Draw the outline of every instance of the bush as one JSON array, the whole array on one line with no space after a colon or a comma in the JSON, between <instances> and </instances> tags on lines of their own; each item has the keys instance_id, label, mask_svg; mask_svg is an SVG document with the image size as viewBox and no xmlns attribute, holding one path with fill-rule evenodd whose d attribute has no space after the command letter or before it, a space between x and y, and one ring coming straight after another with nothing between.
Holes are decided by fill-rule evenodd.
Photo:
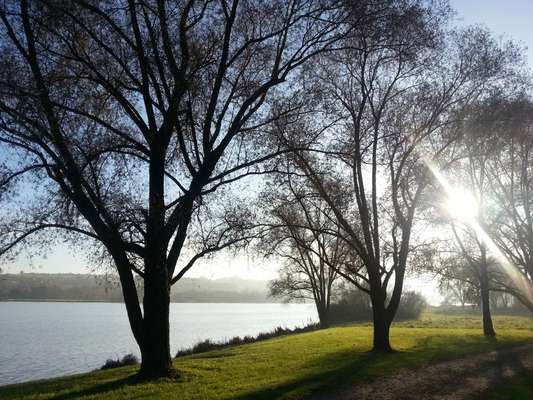
<instances>
[{"instance_id":1,"label":"bush","mask_svg":"<svg viewBox=\"0 0 533 400\"><path fill-rule=\"evenodd\" d=\"M342 323L366 321L372 321L373 317L372 308L369 295L359 290L352 289L344 292L341 296L338 302L330 305L330 321L333 323ZM395 317L396 320L409 319L418 319L425 308L427 304L423 296L416 292L408 291L403 293L399 307Z\"/></svg>"},{"instance_id":2,"label":"bush","mask_svg":"<svg viewBox=\"0 0 533 400\"><path fill-rule=\"evenodd\" d=\"M100 369L102 370L121 367L125 366L134 365L135 365L139 363L138 357L131 353L126 355L121 359L108 359L105 363Z\"/></svg>"},{"instance_id":3,"label":"bush","mask_svg":"<svg viewBox=\"0 0 533 400\"><path fill-rule=\"evenodd\" d=\"M402 294L400 305L396 315L396 319L402 320L409 319L418 319L427 306L426 299L420 293L413 291L407 291Z\"/></svg>"},{"instance_id":4,"label":"bush","mask_svg":"<svg viewBox=\"0 0 533 400\"><path fill-rule=\"evenodd\" d=\"M303 327L297 327L293 329L278 327L269 332L261 333L254 337L248 335L243 337L237 336L222 342L215 342L209 339L202 341L187 349L182 349L177 352L176 357L180 357L193 354L197 354L224 348L231 346L246 344L264 340L289 334L302 333L317 330L319 329L319 324L310 324Z\"/></svg>"},{"instance_id":5,"label":"bush","mask_svg":"<svg viewBox=\"0 0 533 400\"><path fill-rule=\"evenodd\" d=\"M372 321L372 309L369 296L365 293L359 290L347 290L342 293L338 302L330 304L329 313L329 318L331 323L345 323L359 321Z\"/></svg>"}]
</instances>

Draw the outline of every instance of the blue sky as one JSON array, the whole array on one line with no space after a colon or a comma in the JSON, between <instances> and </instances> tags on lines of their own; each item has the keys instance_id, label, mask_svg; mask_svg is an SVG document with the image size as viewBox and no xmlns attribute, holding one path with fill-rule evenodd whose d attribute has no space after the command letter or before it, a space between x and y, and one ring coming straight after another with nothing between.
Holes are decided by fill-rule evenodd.
<instances>
[{"instance_id":1,"label":"blue sky","mask_svg":"<svg viewBox=\"0 0 533 400\"><path fill-rule=\"evenodd\" d=\"M533 0L450 0L450 4L457 10L457 15L458 23L465 24L479 24L488 28L497 35L504 35L505 38L515 40L528 48L527 55L530 67L533 63Z\"/></svg>"}]
</instances>

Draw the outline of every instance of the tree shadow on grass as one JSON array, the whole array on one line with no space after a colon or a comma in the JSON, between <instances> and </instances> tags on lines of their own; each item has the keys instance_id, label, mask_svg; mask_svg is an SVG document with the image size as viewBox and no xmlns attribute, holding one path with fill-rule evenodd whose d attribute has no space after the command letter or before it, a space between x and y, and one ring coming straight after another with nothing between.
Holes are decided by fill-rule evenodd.
<instances>
[{"instance_id":1,"label":"tree shadow on grass","mask_svg":"<svg viewBox=\"0 0 533 400\"><path fill-rule=\"evenodd\" d=\"M73 376L57 379L46 380L8 386L4 387L0 393L0 398L4 395L8 398L14 396L18 398L22 393L26 397L35 397L39 396L51 400L61 400L78 399L84 396L103 394L126 386L146 382L138 376L136 372L132 372L126 376L118 376L102 383L97 381L88 383L85 387L74 390L69 390L69 388L78 386L78 382L83 381L84 375L78 376ZM20 389L23 384L23 388L22 392Z\"/></svg>"},{"instance_id":2,"label":"tree shadow on grass","mask_svg":"<svg viewBox=\"0 0 533 400\"><path fill-rule=\"evenodd\" d=\"M533 384L531 384L531 376L533 371L526 365L524 363L520 357L515 354L509 354L502 351L498 351L494 365L494 368L486 375L487 383L486 389L475 398L478 400L486 399L488 394L491 393L501 385L513 385L513 382L519 381L525 377L529 377L525 381L529 383L530 390L533 390ZM531 398L524 396L519 397L512 397L515 398Z\"/></svg>"},{"instance_id":3,"label":"tree shadow on grass","mask_svg":"<svg viewBox=\"0 0 533 400\"><path fill-rule=\"evenodd\" d=\"M325 371L318 373L311 373L287 383L266 388L234 397L235 400L268 400L280 398L300 398L307 395L324 392L337 389L344 387L347 383L360 382L373 379L375 377L371 370L377 365L399 356L403 353L396 351L393 353L374 353L369 351L364 353L346 350L329 354L314 361L304 368L314 369L318 365L324 365Z\"/></svg>"},{"instance_id":4,"label":"tree shadow on grass","mask_svg":"<svg viewBox=\"0 0 533 400\"><path fill-rule=\"evenodd\" d=\"M439 352L429 341L423 339L411 351L397 351L393 353L363 353L351 351L344 351L328 354L318 360L313 361L311 367L316 364L324 365L327 370L321 373L310 374L282 385L270 388L266 388L235 397L238 400L264 400L282 398L299 398L309 396L326 399L335 398L336 393L359 384L367 384L383 376L394 375L405 369L411 369L420 370L427 366L449 361L459 360L464 357L469 357L496 350L496 359L484 361L475 367L468 371L468 375L481 376L489 380L488 384L490 388L505 378L504 371L510 367L523 373L524 367L520 360L514 358L513 352L507 352L518 344L501 345L497 347L493 340L487 340L490 345L496 347L483 347L473 348L465 353L450 352L450 354ZM462 381L463 376L458 376L452 372L446 384L446 388L452 390ZM449 345L467 347L472 344L472 340L457 338ZM431 386L426 389L439 391L445 388ZM479 343L485 339L481 338ZM350 362L345 361L351 358Z\"/></svg>"},{"instance_id":5,"label":"tree shadow on grass","mask_svg":"<svg viewBox=\"0 0 533 400\"><path fill-rule=\"evenodd\" d=\"M503 352L516 345L510 344L497 347L494 340L486 341L495 348L478 347L464 353L460 353L452 351L448 354L442 352L437 343L432 343L431 338L420 338L411 351L395 351L391 353L378 353L347 350L333 352L313 361L304 367L316 371L318 366L323 366L323 372L309 374L280 385L264 388L235 397L236 400L267 400L281 398L299 398L314 395L324 396L318 398L334 398L336 392L356 385L369 383L383 376L396 373L403 369L417 369L434 364L459 359L494 350L498 351L499 362L510 359ZM473 344L468 338L455 338L449 345L467 348ZM503 373L498 370L493 378L497 381L501 380ZM485 365L480 365L479 370L483 369ZM476 369L473 373L480 372Z\"/></svg>"},{"instance_id":6,"label":"tree shadow on grass","mask_svg":"<svg viewBox=\"0 0 533 400\"><path fill-rule=\"evenodd\" d=\"M139 378L135 374L120 379L111 381L86 388L80 390L67 393L63 393L56 396L50 398L50 400L62 400L77 399L83 396L102 394L122 387L126 385L130 385L135 384L141 382Z\"/></svg>"}]
</instances>

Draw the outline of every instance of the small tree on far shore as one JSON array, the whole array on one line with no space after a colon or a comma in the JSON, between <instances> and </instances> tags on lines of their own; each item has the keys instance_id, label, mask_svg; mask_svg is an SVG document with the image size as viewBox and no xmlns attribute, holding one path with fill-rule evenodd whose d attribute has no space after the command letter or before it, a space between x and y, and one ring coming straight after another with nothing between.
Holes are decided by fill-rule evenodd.
<instances>
[{"instance_id":1,"label":"small tree on far shore","mask_svg":"<svg viewBox=\"0 0 533 400\"><path fill-rule=\"evenodd\" d=\"M321 328L327 328L329 324L329 310L340 276L338 272L342 265L349 262L349 249L345 241L340 235L340 229L336 226L334 217L325 202L309 186L288 175L276 180L279 189L270 188L270 192L265 197L264 206L267 207L269 233L259 243L260 252L274 259L279 259L283 264L279 271L279 278L270 281L271 296L284 298L289 300L294 299L312 300L316 306Z\"/></svg>"}]
</instances>

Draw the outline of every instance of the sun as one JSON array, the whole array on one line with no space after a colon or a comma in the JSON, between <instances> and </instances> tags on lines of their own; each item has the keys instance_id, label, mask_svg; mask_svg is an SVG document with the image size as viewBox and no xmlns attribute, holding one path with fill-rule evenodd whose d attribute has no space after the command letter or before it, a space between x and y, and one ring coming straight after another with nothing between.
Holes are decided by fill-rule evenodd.
<instances>
[{"instance_id":1,"label":"sun","mask_svg":"<svg viewBox=\"0 0 533 400\"><path fill-rule=\"evenodd\" d=\"M457 220L463 222L468 222L473 221L477 218L479 210L478 203L475 197L468 191L462 188L455 188L450 190L444 203L444 208L448 215Z\"/></svg>"}]
</instances>

